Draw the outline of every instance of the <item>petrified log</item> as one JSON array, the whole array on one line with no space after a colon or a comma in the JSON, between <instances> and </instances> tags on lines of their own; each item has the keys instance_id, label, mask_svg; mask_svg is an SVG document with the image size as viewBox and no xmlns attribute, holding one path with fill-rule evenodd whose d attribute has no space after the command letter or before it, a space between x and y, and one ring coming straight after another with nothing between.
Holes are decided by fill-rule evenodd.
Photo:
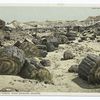
<instances>
[{"instance_id":1,"label":"petrified log","mask_svg":"<svg viewBox=\"0 0 100 100\"><path fill-rule=\"evenodd\" d=\"M21 49L25 52L26 57L29 57L40 56L39 54L39 50L36 45L26 40L24 41L23 41L19 47Z\"/></svg>"},{"instance_id":2,"label":"petrified log","mask_svg":"<svg viewBox=\"0 0 100 100\"><path fill-rule=\"evenodd\" d=\"M8 47L1 48L0 51L0 74L3 75L17 75L20 71L23 66L25 59L24 52L16 47L12 46L8 46Z\"/></svg>"},{"instance_id":3,"label":"petrified log","mask_svg":"<svg viewBox=\"0 0 100 100\"><path fill-rule=\"evenodd\" d=\"M21 77L31 79L35 79L40 81L44 81L44 82L49 84L53 84L52 77L51 73L45 68L40 67L40 68L35 67L35 66L28 61L25 61L24 65L20 73L19 74Z\"/></svg>"},{"instance_id":4,"label":"petrified log","mask_svg":"<svg viewBox=\"0 0 100 100\"><path fill-rule=\"evenodd\" d=\"M25 62L22 69L21 70L19 74L19 76L23 77L24 78L32 79L33 77L33 80L36 76L37 70L35 66L31 64L27 61L25 61Z\"/></svg>"},{"instance_id":5,"label":"petrified log","mask_svg":"<svg viewBox=\"0 0 100 100\"><path fill-rule=\"evenodd\" d=\"M92 54L88 54L90 55L86 55L88 56L84 58L79 65L78 72L79 77L87 81L89 82L87 83L93 83L91 84L99 83L100 85L100 56L99 56Z\"/></svg>"},{"instance_id":6,"label":"petrified log","mask_svg":"<svg viewBox=\"0 0 100 100\"><path fill-rule=\"evenodd\" d=\"M45 68L40 68L38 71L37 76L36 74L36 79L38 79L40 81L44 81L45 84L54 84L52 79L53 77L51 73L49 72L50 71Z\"/></svg>"}]
</instances>

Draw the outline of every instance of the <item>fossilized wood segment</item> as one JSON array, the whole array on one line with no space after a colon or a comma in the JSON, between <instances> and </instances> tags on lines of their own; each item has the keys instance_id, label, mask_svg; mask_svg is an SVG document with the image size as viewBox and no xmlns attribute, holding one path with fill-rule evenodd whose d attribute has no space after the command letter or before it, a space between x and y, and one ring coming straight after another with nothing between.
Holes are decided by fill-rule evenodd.
<instances>
[{"instance_id":1,"label":"fossilized wood segment","mask_svg":"<svg viewBox=\"0 0 100 100\"><path fill-rule=\"evenodd\" d=\"M100 57L96 55L92 54L88 54L90 55L87 55L87 57L85 57L79 65L78 73L79 77L89 82L90 83L95 83L93 84L98 83L100 83Z\"/></svg>"},{"instance_id":2,"label":"fossilized wood segment","mask_svg":"<svg viewBox=\"0 0 100 100\"><path fill-rule=\"evenodd\" d=\"M30 57L39 56L39 49L35 46L37 45L30 43L32 42L26 41L22 42L22 44L18 47L21 49L25 52L26 57Z\"/></svg>"},{"instance_id":3,"label":"fossilized wood segment","mask_svg":"<svg viewBox=\"0 0 100 100\"><path fill-rule=\"evenodd\" d=\"M95 73L95 81L98 83L100 83L100 67L98 68L97 69Z\"/></svg>"},{"instance_id":4,"label":"fossilized wood segment","mask_svg":"<svg viewBox=\"0 0 100 100\"><path fill-rule=\"evenodd\" d=\"M37 71L35 66L31 64L26 60L24 64L22 69L21 70L19 74L19 76L24 77L22 78L34 79L36 76Z\"/></svg>"},{"instance_id":5,"label":"fossilized wood segment","mask_svg":"<svg viewBox=\"0 0 100 100\"><path fill-rule=\"evenodd\" d=\"M0 74L3 75L17 75L20 71L23 66L25 60L24 56L24 52L16 47L12 46L8 46L10 47L6 47L2 49L0 49Z\"/></svg>"},{"instance_id":6,"label":"fossilized wood segment","mask_svg":"<svg viewBox=\"0 0 100 100\"><path fill-rule=\"evenodd\" d=\"M44 82L49 84L53 84L53 80L52 79L53 77L51 73L45 68L40 68L38 71L37 76L36 74L36 79L38 79L40 81L44 81Z\"/></svg>"},{"instance_id":7,"label":"fossilized wood segment","mask_svg":"<svg viewBox=\"0 0 100 100\"><path fill-rule=\"evenodd\" d=\"M29 63L31 62L26 61L20 73L19 74L21 77L31 79L35 79L40 81L44 81L46 83L53 83L52 78L52 76L50 72L45 68L40 68L42 67L38 68L36 67L32 64Z\"/></svg>"}]
</instances>

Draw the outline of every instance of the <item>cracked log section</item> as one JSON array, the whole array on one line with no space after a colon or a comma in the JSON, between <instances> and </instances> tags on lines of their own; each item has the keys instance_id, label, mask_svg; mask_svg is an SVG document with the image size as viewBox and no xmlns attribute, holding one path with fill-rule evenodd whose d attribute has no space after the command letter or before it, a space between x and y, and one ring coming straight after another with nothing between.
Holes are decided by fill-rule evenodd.
<instances>
[{"instance_id":1,"label":"cracked log section","mask_svg":"<svg viewBox=\"0 0 100 100\"><path fill-rule=\"evenodd\" d=\"M84 58L79 65L78 72L79 77L87 81L89 82L87 83L94 84L100 84L100 56L99 56L92 54L88 54L90 55L86 55L88 56Z\"/></svg>"},{"instance_id":2,"label":"cracked log section","mask_svg":"<svg viewBox=\"0 0 100 100\"><path fill-rule=\"evenodd\" d=\"M23 51L14 46L6 46L8 47L1 48L0 51L0 75L17 75L20 71L23 66L25 60L24 53Z\"/></svg>"}]
</instances>

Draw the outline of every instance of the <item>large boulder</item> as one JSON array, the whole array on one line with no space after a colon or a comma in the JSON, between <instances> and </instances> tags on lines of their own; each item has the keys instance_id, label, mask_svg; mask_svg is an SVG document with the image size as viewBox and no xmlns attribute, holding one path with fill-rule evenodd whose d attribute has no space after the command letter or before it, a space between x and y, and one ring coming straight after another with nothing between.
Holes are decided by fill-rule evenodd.
<instances>
[{"instance_id":1,"label":"large boulder","mask_svg":"<svg viewBox=\"0 0 100 100\"><path fill-rule=\"evenodd\" d=\"M12 46L6 46L8 47L0 48L0 74L3 75L17 75L20 71L23 66L23 65L25 61L25 57L24 52L16 47Z\"/></svg>"}]
</instances>

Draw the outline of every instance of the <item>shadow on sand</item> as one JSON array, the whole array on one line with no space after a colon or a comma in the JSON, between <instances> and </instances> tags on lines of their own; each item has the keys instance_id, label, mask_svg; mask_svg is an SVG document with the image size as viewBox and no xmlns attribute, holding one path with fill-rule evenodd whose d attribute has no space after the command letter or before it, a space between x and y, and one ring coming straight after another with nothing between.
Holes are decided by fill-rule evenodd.
<instances>
[{"instance_id":1,"label":"shadow on sand","mask_svg":"<svg viewBox=\"0 0 100 100\"><path fill-rule=\"evenodd\" d=\"M96 89L100 88L100 85L96 85L88 84L89 83L85 81L78 77L74 78L72 81L74 82L82 88L87 89Z\"/></svg>"}]
</instances>

